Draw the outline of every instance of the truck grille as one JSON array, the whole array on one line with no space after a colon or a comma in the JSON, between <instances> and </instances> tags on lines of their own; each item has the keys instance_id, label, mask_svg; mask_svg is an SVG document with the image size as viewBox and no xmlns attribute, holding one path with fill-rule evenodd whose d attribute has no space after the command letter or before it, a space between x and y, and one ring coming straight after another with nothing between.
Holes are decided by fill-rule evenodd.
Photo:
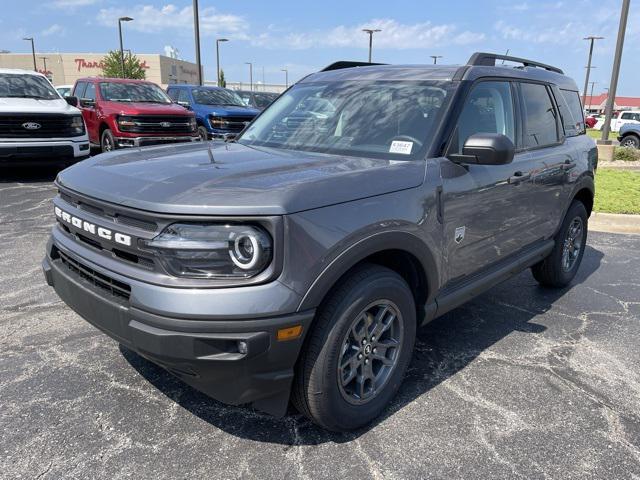
<instances>
[{"instance_id":1,"label":"truck grille","mask_svg":"<svg viewBox=\"0 0 640 480\"><path fill-rule=\"evenodd\" d=\"M62 263L73 273L97 287L115 297L129 301L131 289L130 286L122 282L116 280L98 272L86 266L72 258L63 252L59 250L57 252Z\"/></svg>"},{"instance_id":2,"label":"truck grille","mask_svg":"<svg viewBox=\"0 0 640 480\"><path fill-rule=\"evenodd\" d=\"M0 114L0 138L43 138L66 137L74 137L79 135L71 126L73 115L55 114ZM40 126L33 129L26 128L24 124L36 124Z\"/></svg>"},{"instance_id":3,"label":"truck grille","mask_svg":"<svg viewBox=\"0 0 640 480\"><path fill-rule=\"evenodd\" d=\"M119 118L134 122L134 125L119 125L119 129L124 132L139 133L143 133L164 134L168 133L189 134L193 133L191 121L191 116L138 115L136 116L125 116Z\"/></svg>"}]
</instances>

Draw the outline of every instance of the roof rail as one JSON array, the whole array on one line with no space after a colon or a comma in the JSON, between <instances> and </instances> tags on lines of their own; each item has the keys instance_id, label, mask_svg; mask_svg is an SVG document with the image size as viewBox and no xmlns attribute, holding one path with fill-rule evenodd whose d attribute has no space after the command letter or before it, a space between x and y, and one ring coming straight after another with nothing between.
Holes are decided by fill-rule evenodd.
<instances>
[{"instance_id":1,"label":"roof rail","mask_svg":"<svg viewBox=\"0 0 640 480\"><path fill-rule=\"evenodd\" d=\"M383 65L387 65L383 63L355 62L357 61L337 61L327 66L320 71L322 72L342 69L356 67L364 66Z\"/></svg>"},{"instance_id":2,"label":"roof rail","mask_svg":"<svg viewBox=\"0 0 640 480\"><path fill-rule=\"evenodd\" d=\"M526 67L537 67L560 74L564 74L563 70L549 65L522 58L483 52L477 52L472 55L466 65L475 66L495 66L497 60L509 61L522 64Z\"/></svg>"}]
</instances>

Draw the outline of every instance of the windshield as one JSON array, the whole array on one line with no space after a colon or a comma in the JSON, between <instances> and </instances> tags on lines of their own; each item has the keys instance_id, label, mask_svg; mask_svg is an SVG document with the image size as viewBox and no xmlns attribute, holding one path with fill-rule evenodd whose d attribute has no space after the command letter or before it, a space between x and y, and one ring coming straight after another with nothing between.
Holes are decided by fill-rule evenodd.
<instances>
[{"instance_id":1,"label":"windshield","mask_svg":"<svg viewBox=\"0 0 640 480\"><path fill-rule=\"evenodd\" d=\"M172 103L170 99L161 88L155 85L146 83L130 83L108 82L100 82L100 90L102 98L107 101L124 102L159 103L164 104Z\"/></svg>"},{"instance_id":2,"label":"windshield","mask_svg":"<svg viewBox=\"0 0 640 480\"><path fill-rule=\"evenodd\" d=\"M278 99L246 129L239 139L239 143L251 146L258 146L359 156L404 159L418 158L427 148L451 86L451 82L421 81L349 81L336 82L301 83L290 89Z\"/></svg>"},{"instance_id":3,"label":"windshield","mask_svg":"<svg viewBox=\"0 0 640 480\"><path fill-rule=\"evenodd\" d=\"M254 93L254 97L256 106L260 108L264 108L271 104L277 97L277 94L267 93Z\"/></svg>"},{"instance_id":4,"label":"windshield","mask_svg":"<svg viewBox=\"0 0 640 480\"><path fill-rule=\"evenodd\" d=\"M49 100L59 99L60 97L51 84L44 78L36 75L24 74L10 74L0 73L0 97L19 98L31 98Z\"/></svg>"},{"instance_id":5,"label":"windshield","mask_svg":"<svg viewBox=\"0 0 640 480\"><path fill-rule=\"evenodd\" d=\"M195 103L206 105L225 105L244 106L242 99L235 93L229 90L223 89L201 88L192 89L192 92Z\"/></svg>"},{"instance_id":6,"label":"windshield","mask_svg":"<svg viewBox=\"0 0 640 480\"><path fill-rule=\"evenodd\" d=\"M69 96L71 91L71 87L57 87L56 89L59 94L64 97L65 97Z\"/></svg>"}]
</instances>

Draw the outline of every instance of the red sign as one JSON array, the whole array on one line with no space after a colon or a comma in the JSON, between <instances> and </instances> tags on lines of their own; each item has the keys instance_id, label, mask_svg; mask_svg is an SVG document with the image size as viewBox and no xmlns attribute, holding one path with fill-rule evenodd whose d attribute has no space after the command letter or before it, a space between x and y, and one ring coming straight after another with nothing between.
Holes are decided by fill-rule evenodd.
<instances>
[{"instance_id":1,"label":"red sign","mask_svg":"<svg viewBox=\"0 0 640 480\"><path fill-rule=\"evenodd\" d=\"M73 60L76 64L78 73L84 69L98 69L102 70L104 67L104 63L101 61L88 61L83 58L77 58ZM150 68L147 64L146 60L141 62L141 67L145 69L149 69Z\"/></svg>"}]
</instances>

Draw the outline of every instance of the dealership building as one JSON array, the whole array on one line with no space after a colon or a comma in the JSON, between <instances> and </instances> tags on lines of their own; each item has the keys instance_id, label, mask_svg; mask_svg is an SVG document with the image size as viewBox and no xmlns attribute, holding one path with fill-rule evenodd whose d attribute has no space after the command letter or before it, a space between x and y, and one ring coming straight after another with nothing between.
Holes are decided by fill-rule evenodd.
<instances>
[{"instance_id":1,"label":"dealership building","mask_svg":"<svg viewBox=\"0 0 640 480\"><path fill-rule=\"evenodd\" d=\"M107 54L91 53L36 53L36 69L47 76L55 86L60 85L74 84L77 79L82 77L102 75L101 61ZM196 64L158 54L136 54L146 72L146 79L164 87L170 84L180 83L185 84L197 83L197 68ZM29 54L0 53L0 68L13 68L29 70L33 70L33 56Z\"/></svg>"}]
</instances>

